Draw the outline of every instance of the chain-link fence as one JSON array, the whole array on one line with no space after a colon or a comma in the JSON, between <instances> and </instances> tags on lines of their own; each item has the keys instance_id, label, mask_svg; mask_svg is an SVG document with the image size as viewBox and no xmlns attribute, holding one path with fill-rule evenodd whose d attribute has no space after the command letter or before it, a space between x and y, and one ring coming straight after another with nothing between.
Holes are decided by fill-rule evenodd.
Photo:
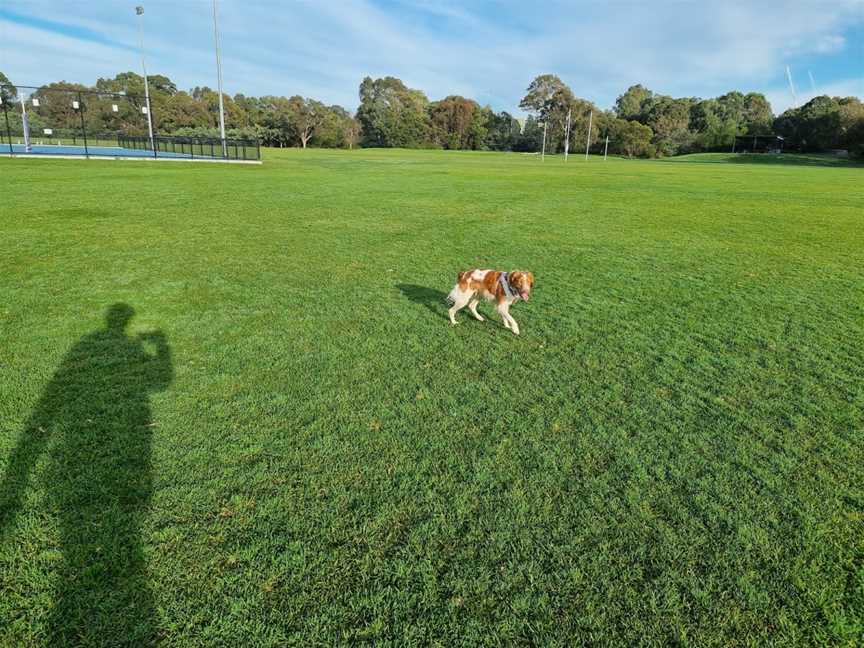
<instances>
[{"instance_id":1,"label":"chain-link fence","mask_svg":"<svg viewBox=\"0 0 864 648\"><path fill-rule=\"evenodd\" d=\"M155 146L156 155L194 159L220 158L231 160L260 160L260 145L258 141L228 138L223 141L217 138L211 138L180 136L155 136L152 140L146 136L122 136L118 138L119 145L125 149L147 151L152 152Z\"/></svg>"},{"instance_id":2,"label":"chain-link fence","mask_svg":"<svg viewBox=\"0 0 864 648\"><path fill-rule=\"evenodd\" d=\"M11 155L43 155L207 159L260 160L260 146L256 140L227 140L168 136L151 133L151 108L143 96L69 88L0 85L0 153Z\"/></svg>"}]
</instances>

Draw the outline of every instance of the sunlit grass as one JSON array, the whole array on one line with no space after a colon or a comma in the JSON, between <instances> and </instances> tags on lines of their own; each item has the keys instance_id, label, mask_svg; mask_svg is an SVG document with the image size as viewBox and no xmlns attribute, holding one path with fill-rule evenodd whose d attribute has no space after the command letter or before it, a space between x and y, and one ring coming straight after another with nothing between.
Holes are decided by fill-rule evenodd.
<instances>
[{"instance_id":1,"label":"sunlit grass","mask_svg":"<svg viewBox=\"0 0 864 648\"><path fill-rule=\"evenodd\" d=\"M361 641L443 645L510 644L857 645L864 628L864 170L801 164L706 164L729 155L668 162L537 158L512 153L267 151L262 167L93 161L0 160L0 642L4 645L328 645ZM478 266L532 270L538 279L532 301L512 308L523 335L514 337L487 306L482 324L461 313L462 325L448 326L443 299L459 270ZM124 303L136 312L126 328L105 326L106 309Z\"/></svg>"}]
</instances>

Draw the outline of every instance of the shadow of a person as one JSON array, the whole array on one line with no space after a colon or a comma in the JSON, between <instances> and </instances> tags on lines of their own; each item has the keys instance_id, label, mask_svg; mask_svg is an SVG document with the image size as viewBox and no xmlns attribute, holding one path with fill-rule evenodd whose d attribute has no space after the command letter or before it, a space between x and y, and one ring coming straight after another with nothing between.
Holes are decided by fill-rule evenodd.
<instances>
[{"instance_id":1,"label":"shadow of a person","mask_svg":"<svg viewBox=\"0 0 864 648\"><path fill-rule=\"evenodd\" d=\"M28 481L44 452L47 456L44 472L44 487L59 522L59 539L62 558L56 580L56 592L46 633L49 645L146 645L154 642L156 621L148 587L139 527L151 492L150 450L152 423L148 393L166 388L174 377L169 346L161 331L130 337L125 331L135 311L127 304L115 304L106 311L106 327L85 336L68 352L35 407L14 448L0 486L0 541L8 541L8 528L22 504Z\"/></svg>"}]
</instances>

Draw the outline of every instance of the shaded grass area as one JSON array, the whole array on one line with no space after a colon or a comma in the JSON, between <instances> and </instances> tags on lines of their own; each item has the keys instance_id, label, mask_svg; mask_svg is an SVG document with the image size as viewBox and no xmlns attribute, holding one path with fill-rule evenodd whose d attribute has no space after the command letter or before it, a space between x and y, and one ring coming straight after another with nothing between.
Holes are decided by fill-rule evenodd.
<instances>
[{"instance_id":1,"label":"shaded grass area","mask_svg":"<svg viewBox=\"0 0 864 648\"><path fill-rule=\"evenodd\" d=\"M400 644L856 644L864 631L864 240L861 169L785 165L715 165L618 160L563 163L517 155L375 151L268 151L262 168L0 159L3 240L12 242L0 258L0 642L6 645L301 645L368 642ZM531 269L538 278L532 302L513 307L523 335L514 337L495 318L448 327L443 300L458 270L475 266Z\"/></svg>"},{"instance_id":2,"label":"shaded grass area","mask_svg":"<svg viewBox=\"0 0 864 648\"><path fill-rule=\"evenodd\" d=\"M663 162L716 163L723 164L764 165L815 166L842 168L856 168L864 170L864 160L856 158L845 158L832 154L808 153L810 154L794 153L771 154L763 153L749 153L745 151L740 153L704 153L665 158Z\"/></svg>"}]
</instances>

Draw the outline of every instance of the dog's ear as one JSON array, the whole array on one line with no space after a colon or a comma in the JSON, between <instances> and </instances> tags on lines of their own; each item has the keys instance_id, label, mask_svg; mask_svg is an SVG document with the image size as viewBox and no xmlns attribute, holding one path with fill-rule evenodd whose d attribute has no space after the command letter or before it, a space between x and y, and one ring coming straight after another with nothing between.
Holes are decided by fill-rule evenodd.
<instances>
[{"instance_id":1,"label":"dog's ear","mask_svg":"<svg viewBox=\"0 0 864 648\"><path fill-rule=\"evenodd\" d=\"M527 276L529 283L529 285L533 287L534 281L534 276L532 272L527 272Z\"/></svg>"}]
</instances>

